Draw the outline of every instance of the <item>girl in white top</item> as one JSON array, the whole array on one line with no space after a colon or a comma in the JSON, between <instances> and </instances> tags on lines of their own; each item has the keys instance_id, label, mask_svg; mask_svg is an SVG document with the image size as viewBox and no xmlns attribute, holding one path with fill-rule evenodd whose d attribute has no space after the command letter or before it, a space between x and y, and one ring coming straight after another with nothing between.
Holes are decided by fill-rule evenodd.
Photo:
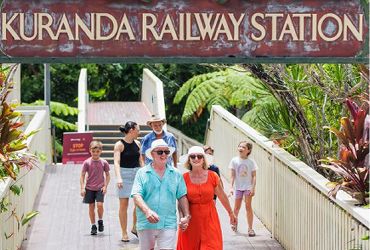
<instances>
[{"instance_id":1,"label":"girl in white top","mask_svg":"<svg viewBox=\"0 0 370 250\"><path fill-rule=\"evenodd\" d=\"M230 162L229 167L231 170L231 187L230 194L233 195L234 193L234 183L235 185L235 198L234 213L237 218L242 202L244 196L245 198L245 203L247 215L248 229L248 235L252 237L256 235L253 229L253 221L252 198L255 194L256 178L256 174L257 166L254 160L250 159L249 156L252 150L252 144L245 141L241 141L238 146L239 156L233 158Z\"/></svg>"}]
</instances>

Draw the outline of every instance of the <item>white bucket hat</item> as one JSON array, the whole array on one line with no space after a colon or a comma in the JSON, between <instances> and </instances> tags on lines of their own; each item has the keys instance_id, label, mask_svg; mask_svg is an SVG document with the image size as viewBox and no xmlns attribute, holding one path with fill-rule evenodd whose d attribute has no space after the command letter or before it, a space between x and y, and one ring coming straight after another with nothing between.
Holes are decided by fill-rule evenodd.
<instances>
[{"instance_id":1,"label":"white bucket hat","mask_svg":"<svg viewBox=\"0 0 370 250\"><path fill-rule=\"evenodd\" d=\"M156 139L158 140L154 140L151 144L151 147L145 151L145 153L146 157L152 160L153 160L151 153L155 148L162 147L167 147L170 151L169 157L170 156L175 152L175 148L173 147L168 146L168 144L162 139Z\"/></svg>"},{"instance_id":2,"label":"white bucket hat","mask_svg":"<svg viewBox=\"0 0 370 250\"><path fill-rule=\"evenodd\" d=\"M183 155L179 158L179 162L181 163L185 163L188 160L189 156L189 155L196 154L202 154L206 160L208 164L211 160L212 162L212 157L209 156L211 155L205 154L203 147L198 146L194 146L190 148L189 147L188 153L184 155Z\"/></svg>"}]
</instances>

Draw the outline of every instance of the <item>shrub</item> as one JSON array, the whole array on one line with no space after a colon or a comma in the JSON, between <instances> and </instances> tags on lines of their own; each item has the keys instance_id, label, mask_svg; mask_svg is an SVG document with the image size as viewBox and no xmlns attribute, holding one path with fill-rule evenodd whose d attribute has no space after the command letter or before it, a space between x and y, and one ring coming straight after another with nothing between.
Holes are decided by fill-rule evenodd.
<instances>
[{"instance_id":1,"label":"shrub","mask_svg":"<svg viewBox=\"0 0 370 250\"><path fill-rule=\"evenodd\" d=\"M370 117L368 114L369 109L368 96L363 97L365 98L360 98L361 106L358 105L354 100L346 99L346 105L350 112L352 119L343 116L340 121L341 127L340 131L335 128L330 128L330 131L334 133L337 136L340 143L339 152L339 159L329 157L325 160L322 160L323 164L321 164L322 167L331 169L340 177L340 181L334 183L333 188L329 191L329 195L335 197L338 191L342 190L348 193L362 204L366 204L370 201L367 199L369 192L369 139Z\"/></svg>"}]
</instances>

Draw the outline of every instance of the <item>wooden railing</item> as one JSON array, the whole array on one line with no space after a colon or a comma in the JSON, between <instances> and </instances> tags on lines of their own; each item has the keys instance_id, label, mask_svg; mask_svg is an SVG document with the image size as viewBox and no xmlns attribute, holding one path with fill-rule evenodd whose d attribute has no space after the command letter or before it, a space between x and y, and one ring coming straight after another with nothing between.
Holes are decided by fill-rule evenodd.
<instances>
[{"instance_id":1,"label":"wooden railing","mask_svg":"<svg viewBox=\"0 0 370 250\"><path fill-rule=\"evenodd\" d=\"M211 112L210 123L207 133L207 144L211 145L215 150L214 160L225 177L229 177L228 165L231 158L238 155L237 146L240 140L247 140L253 143L253 150L251 156L258 164L256 194L253 200L253 206L255 213L271 232L273 237L277 239L285 249L313 250L318 249L326 250L333 249L370 249L370 241L360 239L369 234L370 218L368 209L355 206L356 201L344 192L339 192L336 199L327 197L328 189L325 184L329 181L307 165L277 146L243 122L219 106L214 106Z\"/></svg>"},{"instance_id":2,"label":"wooden railing","mask_svg":"<svg viewBox=\"0 0 370 250\"><path fill-rule=\"evenodd\" d=\"M41 130L29 138L28 137L27 143L30 153L42 153L46 158L46 162L39 162L36 167L31 170L23 168L21 170L16 181L9 179L0 182L0 200L4 199L9 202L9 205L6 212L0 213L0 250L10 250L19 249L20 246L25 236L27 226L21 226L18 228L16 217L20 218L33 209L33 205L37 195L44 172L45 166L51 164L51 147L50 124L49 110L45 107L23 107L19 111L23 112L23 118L26 123L30 122L25 130L26 133L39 129ZM14 184L23 187L23 192L18 196L14 194L8 189Z\"/></svg>"}]
</instances>

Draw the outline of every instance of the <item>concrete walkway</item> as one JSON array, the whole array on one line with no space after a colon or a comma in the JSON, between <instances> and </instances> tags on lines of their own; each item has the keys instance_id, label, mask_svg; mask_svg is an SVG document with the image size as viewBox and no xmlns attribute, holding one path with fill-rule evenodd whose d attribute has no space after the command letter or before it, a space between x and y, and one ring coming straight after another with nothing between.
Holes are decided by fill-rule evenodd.
<instances>
[{"instance_id":1,"label":"concrete walkway","mask_svg":"<svg viewBox=\"0 0 370 250\"><path fill-rule=\"evenodd\" d=\"M105 202L105 212L104 217L105 227L105 231L95 236L90 236L90 225L88 215L88 206L82 203L82 199L79 193L79 180L81 165L58 165L47 168L34 209L41 213L31 222L27 232L27 237L23 243L21 249L26 250L79 250L83 249L90 250L134 250L138 249L138 239L134 236L130 234L131 241L127 243L120 242L120 228L118 218L118 200L115 193L115 180L113 168L111 171L112 180L109 186ZM235 233L230 229L228 216L219 201L217 205L221 222L223 234L225 250L246 249L283 249L276 240L272 239L270 234L259 220L255 217L255 225L256 237L248 237L247 234L246 216L245 209L242 209L239 215L239 232ZM227 190L229 190L229 184L223 180ZM130 203L130 214L132 213L132 203ZM133 225L130 217L129 228Z\"/></svg>"}]
</instances>

